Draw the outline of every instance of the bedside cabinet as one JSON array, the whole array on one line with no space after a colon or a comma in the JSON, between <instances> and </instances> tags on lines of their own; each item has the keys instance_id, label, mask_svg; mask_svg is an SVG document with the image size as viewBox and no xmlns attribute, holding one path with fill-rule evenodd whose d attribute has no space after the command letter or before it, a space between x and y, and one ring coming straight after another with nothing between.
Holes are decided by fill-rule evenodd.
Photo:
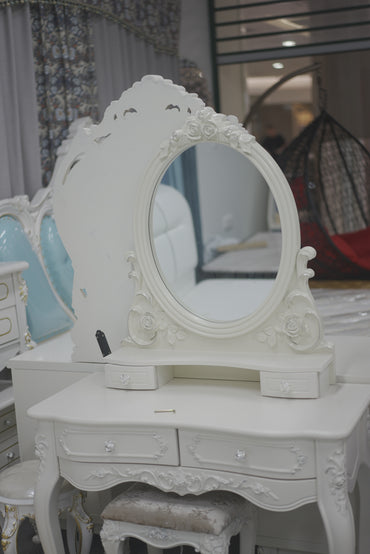
<instances>
[{"instance_id":1,"label":"bedside cabinet","mask_svg":"<svg viewBox=\"0 0 370 554\"><path fill-rule=\"evenodd\" d=\"M7 365L9 359L19 353L24 351L28 348L32 348L32 343L27 324L25 307L27 300L27 287L21 273L29 267L26 262L1 262L0 267L0 373ZM13 389L11 379L0 379L0 470L19 460L19 451L14 403Z\"/></svg>"},{"instance_id":2,"label":"bedside cabinet","mask_svg":"<svg viewBox=\"0 0 370 554\"><path fill-rule=\"evenodd\" d=\"M8 360L12 357L30 347L32 342L28 329L27 324L25 307L27 302L27 287L21 273L28 268L28 263L24 262L2 262L0 265L0 370L6 366Z\"/></svg>"}]
</instances>

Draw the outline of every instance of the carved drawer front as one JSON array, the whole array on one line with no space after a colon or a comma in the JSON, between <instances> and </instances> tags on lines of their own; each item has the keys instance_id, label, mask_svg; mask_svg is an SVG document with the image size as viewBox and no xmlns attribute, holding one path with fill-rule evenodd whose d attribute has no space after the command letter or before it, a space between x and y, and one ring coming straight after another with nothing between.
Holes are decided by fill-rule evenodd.
<instances>
[{"instance_id":1,"label":"carved drawer front","mask_svg":"<svg viewBox=\"0 0 370 554\"><path fill-rule=\"evenodd\" d=\"M178 465L179 461L177 437L176 429L140 428L117 428L95 429L80 427L69 427L57 426L57 440L58 456L65 458L87 461L103 461L135 463L158 464Z\"/></svg>"},{"instance_id":2,"label":"carved drawer front","mask_svg":"<svg viewBox=\"0 0 370 554\"><path fill-rule=\"evenodd\" d=\"M17 436L16 434L3 441L0 442L0 469L1 469L16 461L18 461L19 457L19 446L17 440Z\"/></svg>"},{"instance_id":3,"label":"carved drawer front","mask_svg":"<svg viewBox=\"0 0 370 554\"><path fill-rule=\"evenodd\" d=\"M179 431L180 457L182 466L210 468L262 476L298 479L314 477L315 469L314 445L310 441L300 440L258 440L241 436L215 433L184 431Z\"/></svg>"},{"instance_id":4,"label":"carved drawer front","mask_svg":"<svg viewBox=\"0 0 370 554\"><path fill-rule=\"evenodd\" d=\"M10 306L15 305L15 296L13 286L12 276L10 275L4 277L0 277L0 309L2 309Z\"/></svg>"},{"instance_id":5,"label":"carved drawer front","mask_svg":"<svg viewBox=\"0 0 370 554\"><path fill-rule=\"evenodd\" d=\"M8 307L0 310L0 344L6 343L16 339L19 337L18 325L15 307Z\"/></svg>"}]
</instances>

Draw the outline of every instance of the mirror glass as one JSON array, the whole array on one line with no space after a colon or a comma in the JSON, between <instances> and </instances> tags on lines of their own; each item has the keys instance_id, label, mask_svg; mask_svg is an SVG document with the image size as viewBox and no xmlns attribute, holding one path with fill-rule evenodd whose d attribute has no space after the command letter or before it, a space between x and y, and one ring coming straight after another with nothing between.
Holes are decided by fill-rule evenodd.
<instances>
[{"instance_id":1,"label":"mirror glass","mask_svg":"<svg viewBox=\"0 0 370 554\"><path fill-rule=\"evenodd\" d=\"M196 315L211 321L226 322L241 319L255 312L271 292L280 263L281 249L281 232L268 229L269 188L263 176L250 160L231 147L216 143L201 143L186 150L172 162L156 187L152 200L150 230L153 254L160 274L170 293L187 309Z\"/></svg>"}]
</instances>

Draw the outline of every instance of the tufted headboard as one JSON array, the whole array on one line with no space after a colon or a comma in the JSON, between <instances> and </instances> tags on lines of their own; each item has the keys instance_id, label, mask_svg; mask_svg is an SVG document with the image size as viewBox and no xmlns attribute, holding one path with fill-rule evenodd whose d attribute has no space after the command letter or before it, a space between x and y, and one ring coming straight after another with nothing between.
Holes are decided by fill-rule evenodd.
<instances>
[{"instance_id":1,"label":"tufted headboard","mask_svg":"<svg viewBox=\"0 0 370 554\"><path fill-rule=\"evenodd\" d=\"M195 286L195 270L198 260L192 216L187 200L177 190L166 185L160 184L156 194L153 212L153 232L156 255L163 274L173 290L181 297Z\"/></svg>"},{"instance_id":2,"label":"tufted headboard","mask_svg":"<svg viewBox=\"0 0 370 554\"><path fill-rule=\"evenodd\" d=\"M25 196L18 196L0 201L0 262L27 260L29 267L23 274L28 286L27 319L32 339L37 343L69 330L73 326L75 319L72 307L73 270L71 261L58 234L52 211L52 201L54 182L57 175L57 170L62 158L67 152L75 134L79 127L91 124L88 117L74 122L71 127L68 138L63 142L57 153L57 161L50 185L46 188L40 189L31 201Z\"/></svg>"}]
</instances>

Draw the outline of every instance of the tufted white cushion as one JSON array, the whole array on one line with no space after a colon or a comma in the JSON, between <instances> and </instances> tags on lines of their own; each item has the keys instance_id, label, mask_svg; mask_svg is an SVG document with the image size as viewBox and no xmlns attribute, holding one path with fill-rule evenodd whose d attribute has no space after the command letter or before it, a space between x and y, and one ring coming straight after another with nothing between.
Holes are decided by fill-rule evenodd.
<instances>
[{"instance_id":1,"label":"tufted white cushion","mask_svg":"<svg viewBox=\"0 0 370 554\"><path fill-rule=\"evenodd\" d=\"M163 492L145 484L133 484L108 504L101 515L105 519L126 522L155 527L218 535L234 520L241 516L245 511L248 502L242 498L232 493L221 491L206 493L200 496L190 495L180 496L174 493Z\"/></svg>"}]
</instances>

